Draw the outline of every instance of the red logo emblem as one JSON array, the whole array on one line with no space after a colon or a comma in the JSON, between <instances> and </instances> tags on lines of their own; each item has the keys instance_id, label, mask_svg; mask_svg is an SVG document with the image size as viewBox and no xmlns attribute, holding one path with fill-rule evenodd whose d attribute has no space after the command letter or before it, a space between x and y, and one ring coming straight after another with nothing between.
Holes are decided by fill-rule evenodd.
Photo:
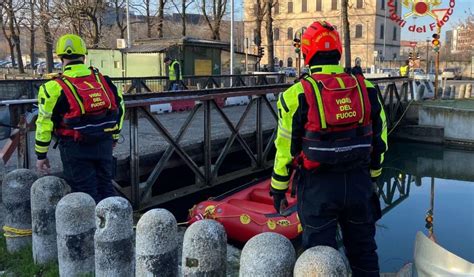
<instances>
[{"instance_id":1,"label":"red logo emblem","mask_svg":"<svg viewBox=\"0 0 474 277\"><path fill-rule=\"evenodd\" d=\"M426 25L414 25L408 26L408 30L412 32L422 33L435 31L438 28L440 28L449 21L450 17L453 13L455 5L455 0L402 0L401 2L404 13L400 14L397 11L396 0L388 0L389 14L391 20L397 23L400 27L404 28L407 24L407 19L411 17L430 17L434 19L434 22ZM442 5L444 1L445 5Z\"/></svg>"}]
</instances>

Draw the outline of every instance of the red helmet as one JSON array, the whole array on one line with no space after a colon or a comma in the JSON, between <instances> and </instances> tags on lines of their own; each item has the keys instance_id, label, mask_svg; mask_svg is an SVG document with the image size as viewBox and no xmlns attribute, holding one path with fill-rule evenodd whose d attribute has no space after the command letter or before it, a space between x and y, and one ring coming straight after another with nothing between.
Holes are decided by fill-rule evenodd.
<instances>
[{"instance_id":1,"label":"red helmet","mask_svg":"<svg viewBox=\"0 0 474 277\"><path fill-rule=\"evenodd\" d=\"M342 56L342 45L339 34L335 28L329 23L325 21L316 21L310 25L302 35L301 44L301 48L302 52L305 57L305 64L308 65L313 56L317 53L321 51L330 51L337 50Z\"/></svg>"}]
</instances>

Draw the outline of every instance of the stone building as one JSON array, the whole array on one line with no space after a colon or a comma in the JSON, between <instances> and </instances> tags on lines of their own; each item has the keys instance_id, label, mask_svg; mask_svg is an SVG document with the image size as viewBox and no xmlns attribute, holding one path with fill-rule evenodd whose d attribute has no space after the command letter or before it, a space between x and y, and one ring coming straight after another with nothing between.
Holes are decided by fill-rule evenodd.
<instances>
[{"instance_id":1,"label":"stone building","mask_svg":"<svg viewBox=\"0 0 474 277\"><path fill-rule=\"evenodd\" d=\"M399 61L401 27L389 19L389 13L388 0L349 0L349 20L351 28L350 33L351 37L352 65L357 58L361 59L361 66L371 68L374 64L380 65L381 60L390 61ZM341 10L341 0L280 0L273 8L273 25L275 60L282 66L296 67L297 55L293 46L293 40L296 33L300 31L302 27L306 27L316 20L325 20L336 26L339 31L342 25ZM255 45L257 8L254 0L244 0L244 20L245 36L251 41L249 52L257 55L257 49ZM265 19L262 23L262 47L267 47L267 41L265 33ZM401 11L401 5L395 1L399 15ZM262 63L266 65L268 58L263 56ZM266 48L264 53L269 53Z\"/></svg>"},{"instance_id":2,"label":"stone building","mask_svg":"<svg viewBox=\"0 0 474 277\"><path fill-rule=\"evenodd\" d=\"M473 48L472 46L472 42L474 39L474 26L470 25L459 25L459 26L455 28L452 32L451 49L452 53L469 52L471 52Z\"/></svg>"}]
</instances>

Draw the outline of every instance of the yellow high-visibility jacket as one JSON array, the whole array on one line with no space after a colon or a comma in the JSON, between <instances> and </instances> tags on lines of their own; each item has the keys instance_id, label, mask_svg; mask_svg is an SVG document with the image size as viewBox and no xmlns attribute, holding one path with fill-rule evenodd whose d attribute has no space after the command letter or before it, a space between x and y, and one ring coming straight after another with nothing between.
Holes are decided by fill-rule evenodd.
<instances>
[{"instance_id":1,"label":"yellow high-visibility jacket","mask_svg":"<svg viewBox=\"0 0 474 277\"><path fill-rule=\"evenodd\" d=\"M401 66L400 69L400 76L405 77L403 76L408 76L409 66L407 65L403 66Z\"/></svg>"},{"instance_id":2,"label":"yellow high-visibility jacket","mask_svg":"<svg viewBox=\"0 0 474 277\"><path fill-rule=\"evenodd\" d=\"M169 66L169 80L171 81L182 80L182 72L180 63L176 60L174 60Z\"/></svg>"},{"instance_id":3,"label":"yellow high-visibility jacket","mask_svg":"<svg viewBox=\"0 0 474 277\"><path fill-rule=\"evenodd\" d=\"M69 111L69 104L59 83L52 79L41 86L38 93L38 105L39 111L36 123L35 145L35 149L38 159L42 159L46 158L49 146L55 129L61 121L63 115ZM112 133L113 140L117 140L122 127L125 111L124 102L121 90L114 85L108 77L104 77L114 94L116 99L116 104L119 110L117 121L117 124ZM86 76L91 74L91 69L86 65L82 63L71 63L64 68L63 75L74 78L75 77L79 77Z\"/></svg>"},{"instance_id":4,"label":"yellow high-visibility jacket","mask_svg":"<svg viewBox=\"0 0 474 277\"><path fill-rule=\"evenodd\" d=\"M307 121L308 104L305 97L303 86L300 81L279 95L277 106L279 118L277 136L275 140L276 152L271 182L273 188L279 190L287 190L291 175L293 159L301 153L302 149L302 139L305 133L304 125ZM372 148L370 166L370 171L371 177L379 177L382 171L381 166L384 159L384 153L388 150L387 137L387 131L386 118L382 103L373 84L366 80L365 81L371 105L371 115L373 136L372 141ZM311 66L310 71L315 74L337 74L345 72L342 66L335 65Z\"/></svg>"}]
</instances>

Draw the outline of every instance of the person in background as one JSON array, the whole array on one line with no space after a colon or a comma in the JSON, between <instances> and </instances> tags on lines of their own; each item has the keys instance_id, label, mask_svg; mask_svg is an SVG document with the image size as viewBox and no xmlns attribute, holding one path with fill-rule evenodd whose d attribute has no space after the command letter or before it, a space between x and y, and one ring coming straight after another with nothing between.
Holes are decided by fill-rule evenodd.
<instances>
[{"instance_id":1,"label":"person in background","mask_svg":"<svg viewBox=\"0 0 474 277\"><path fill-rule=\"evenodd\" d=\"M273 197L275 210L281 214L286 214L288 188L292 172L296 169L293 186L296 190L298 202L297 211L303 228L302 243L305 249L320 245L337 248L336 234L339 223L347 256L354 276L379 276L378 256L376 252L377 246L375 240L375 222L382 216L376 189L376 180L382 172L381 166L387 146L387 135L385 114L374 85L368 81L360 74L345 73L344 68L339 65L342 54L342 46L338 32L329 22L314 22L302 35L302 51L305 63L311 71L298 82L280 95L277 104L279 118L277 137L275 141L276 153L271 182L270 193Z\"/></svg>"},{"instance_id":2,"label":"person in background","mask_svg":"<svg viewBox=\"0 0 474 277\"><path fill-rule=\"evenodd\" d=\"M178 60L174 59L173 60L169 57L165 57L164 62L168 67L168 72L169 82L167 90L172 91L180 90L180 84L182 80L182 74L180 62Z\"/></svg>"},{"instance_id":3,"label":"person in background","mask_svg":"<svg viewBox=\"0 0 474 277\"><path fill-rule=\"evenodd\" d=\"M63 175L73 191L88 193L98 202L105 198L115 195L112 182L114 166L112 152L117 142L122 126L124 115L124 102L121 93L108 77L104 76L96 69L84 64L87 48L82 38L73 34L68 34L59 38L56 45L56 53L61 59L63 66L63 72L41 86L38 95L39 114L36 123L36 137L35 149L37 157L36 168L43 173L49 173L50 165L47 154L53 135L57 140L63 166Z\"/></svg>"},{"instance_id":4,"label":"person in background","mask_svg":"<svg viewBox=\"0 0 474 277\"><path fill-rule=\"evenodd\" d=\"M405 65L401 66L400 69L400 76L403 77L407 77L409 73L410 69L409 62L409 60L406 60Z\"/></svg>"}]
</instances>

